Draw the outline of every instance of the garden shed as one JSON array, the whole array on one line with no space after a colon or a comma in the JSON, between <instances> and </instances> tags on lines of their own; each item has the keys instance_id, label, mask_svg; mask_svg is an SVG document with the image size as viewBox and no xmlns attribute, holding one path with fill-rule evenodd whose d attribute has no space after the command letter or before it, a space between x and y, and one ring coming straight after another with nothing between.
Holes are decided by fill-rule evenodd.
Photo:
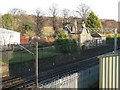
<instances>
[{"instance_id":1,"label":"garden shed","mask_svg":"<svg viewBox=\"0 0 120 90\"><path fill-rule=\"evenodd\" d=\"M20 44L20 32L17 32L15 31L2 28L0 28L0 45L4 45L13 44Z\"/></svg>"}]
</instances>

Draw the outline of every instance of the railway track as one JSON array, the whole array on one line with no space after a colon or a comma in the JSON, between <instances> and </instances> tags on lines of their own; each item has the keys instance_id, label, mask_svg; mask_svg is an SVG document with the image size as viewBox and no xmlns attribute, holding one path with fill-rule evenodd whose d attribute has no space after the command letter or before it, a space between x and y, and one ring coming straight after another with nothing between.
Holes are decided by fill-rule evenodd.
<instances>
[{"instance_id":1,"label":"railway track","mask_svg":"<svg viewBox=\"0 0 120 90\"><path fill-rule=\"evenodd\" d=\"M49 82L62 77L68 75L69 75L76 72L87 68L93 65L99 64L98 63L97 56L95 57L91 57L93 58L86 59L82 61L76 62L78 63L73 63L68 65L62 66L64 67L57 68L44 72L40 73L39 76L39 80L40 86L42 86L47 83L49 83ZM3 83L2 84L3 90L8 89L17 90L15 89L25 90L27 88L35 88L36 84L35 85L36 76L34 75L32 75L26 78L18 77L14 77L8 78L8 81L7 79L3 79ZM90 62L94 62L92 63L90 65Z\"/></svg>"},{"instance_id":2,"label":"railway track","mask_svg":"<svg viewBox=\"0 0 120 90\"><path fill-rule=\"evenodd\" d=\"M7 80L3 80L2 83L2 89L8 89L12 87L15 87L16 85L23 84L24 83L24 79L20 78L22 77L18 77L14 76L16 77L12 77Z\"/></svg>"},{"instance_id":3,"label":"railway track","mask_svg":"<svg viewBox=\"0 0 120 90\"><path fill-rule=\"evenodd\" d=\"M81 59L79 60L74 60L78 62L70 63L61 67L55 68L51 68L53 69L44 72L40 72L39 75L39 82L40 84L38 85L43 86L44 86L44 84L48 83L53 80L60 78L64 76L69 75L73 73L77 72L81 70L83 70L94 65L100 64L99 63L99 61L97 57L99 55L94 56L93 57L82 60ZM3 78L2 84L3 90L7 89L8 90L8 89L13 90L19 89L22 90L20 89L25 90L27 88L35 88L36 84L35 83L36 77L35 75L31 75L31 76L25 78L19 77L15 77L17 76L11 77ZM101 54L103 54L102 52Z\"/></svg>"}]
</instances>

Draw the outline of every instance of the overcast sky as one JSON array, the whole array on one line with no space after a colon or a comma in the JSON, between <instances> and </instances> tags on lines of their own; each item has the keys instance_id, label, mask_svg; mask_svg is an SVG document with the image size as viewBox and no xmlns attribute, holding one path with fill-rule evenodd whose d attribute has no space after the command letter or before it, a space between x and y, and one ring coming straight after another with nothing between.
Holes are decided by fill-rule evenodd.
<instances>
[{"instance_id":1,"label":"overcast sky","mask_svg":"<svg viewBox=\"0 0 120 90\"><path fill-rule=\"evenodd\" d=\"M71 10L71 11L76 10L77 10L77 6L82 3L84 3L89 6L90 6L90 7L96 14L99 18L104 19L111 19L118 20L118 1L120 0L0 0L0 13L2 14L7 13L10 9L14 8L18 8L26 10L29 14L33 13L34 9L39 8L40 8L45 12L47 11L50 6L52 6L53 3L57 4L58 8L60 9L67 8Z\"/></svg>"}]
</instances>

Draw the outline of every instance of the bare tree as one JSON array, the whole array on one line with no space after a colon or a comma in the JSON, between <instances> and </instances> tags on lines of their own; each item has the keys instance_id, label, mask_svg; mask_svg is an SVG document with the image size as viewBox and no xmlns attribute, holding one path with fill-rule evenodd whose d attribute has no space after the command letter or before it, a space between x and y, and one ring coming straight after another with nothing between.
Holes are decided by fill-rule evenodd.
<instances>
[{"instance_id":1,"label":"bare tree","mask_svg":"<svg viewBox=\"0 0 120 90\"><path fill-rule=\"evenodd\" d=\"M26 11L18 8L14 8L12 9L7 13L9 13L13 15L13 16L18 15L26 14Z\"/></svg>"},{"instance_id":2,"label":"bare tree","mask_svg":"<svg viewBox=\"0 0 120 90\"><path fill-rule=\"evenodd\" d=\"M69 16L69 14L70 10L65 8L65 9L62 10L62 14L64 19L68 18Z\"/></svg>"},{"instance_id":3,"label":"bare tree","mask_svg":"<svg viewBox=\"0 0 120 90\"><path fill-rule=\"evenodd\" d=\"M62 12L63 19L63 23L64 23L68 22L70 10L68 9L63 9Z\"/></svg>"},{"instance_id":4,"label":"bare tree","mask_svg":"<svg viewBox=\"0 0 120 90\"><path fill-rule=\"evenodd\" d=\"M57 21L58 9L56 4L53 4L52 7L49 8L51 16L52 22L53 30L56 31L58 30Z\"/></svg>"},{"instance_id":5,"label":"bare tree","mask_svg":"<svg viewBox=\"0 0 120 90\"><path fill-rule=\"evenodd\" d=\"M35 12L36 19L35 20L36 24L36 28L35 32L37 36L40 35L44 25L43 13L42 13L41 9L36 9Z\"/></svg>"},{"instance_id":6,"label":"bare tree","mask_svg":"<svg viewBox=\"0 0 120 90\"><path fill-rule=\"evenodd\" d=\"M77 8L79 10L76 11L83 20L85 20L89 15L90 11L90 7L85 4L81 3Z\"/></svg>"}]
</instances>

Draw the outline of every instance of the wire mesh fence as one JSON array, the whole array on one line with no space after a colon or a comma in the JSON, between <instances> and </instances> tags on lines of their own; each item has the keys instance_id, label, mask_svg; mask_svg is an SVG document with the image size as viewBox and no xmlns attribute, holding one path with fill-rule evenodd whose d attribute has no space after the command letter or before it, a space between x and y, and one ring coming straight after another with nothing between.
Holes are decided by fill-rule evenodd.
<instances>
[{"instance_id":1,"label":"wire mesh fence","mask_svg":"<svg viewBox=\"0 0 120 90\"><path fill-rule=\"evenodd\" d=\"M98 46L94 48L85 49L79 48L78 47L77 43L76 43L69 41L66 44L66 40L65 43L49 43L39 44L38 47L38 57L39 55L38 63L39 73L46 71L63 66L64 65L76 62L93 56L96 55L98 55L104 52L107 52L111 50L112 50L113 44L113 42L112 41L108 42L105 42L107 43L101 46ZM4 77L9 76L11 77L16 76L21 76L28 77L33 75L34 76L35 76L36 66L36 62L35 64L36 58L36 45L34 44L27 44L23 45L15 45L5 46L3 49L2 47L1 56L2 74ZM120 43L118 41L118 47ZM92 54L91 52L92 50ZM104 51L103 50L104 48Z\"/></svg>"},{"instance_id":2,"label":"wire mesh fence","mask_svg":"<svg viewBox=\"0 0 120 90\"><path fill-rule=\"evenodd\" d=\"M61 44L61 41L60 41L53 43L47 43L39 44L38 49L39 67L39 71L41 72L45 70L46 70L60 66L64 65L68 63L70 63L79 59L80 58L88 57L92 54L90 53L91 49L85 50L82 49L85 47L77 48L79 47L76 41L63 40ZM4 68L6 68L7 69L3 70L4 75L2 76L9 75L24 75L35 74L35 67L36 67L35 63L36 49L36 45L34 44L23 44L21 45L14 45L4 46L3 51L2 49L1 54L2 60L0 62ZM93 51L97 50L93 48L92 51ZM104 45L105 47L103 48L106 48L108 46ZM97 45L97 48L101 48L103 47L98 47ZM101 51L102 49L98 50Z\"/></svg>"},{"instance_id":3,"label":"wire mesh fence","mask_svg":"<svg viewBox=\"0 0 120 90\"><path fill-rule=\"evenodd\" d=\"M31 44L33 45L11 45L11 47L9 47L5 46L3 50L1 51L2 53L1 64L5 66L6 66L7 69L5 70L3 70L5 74L9 76L10 75L22 75L27 74L27 75L31 73L31 74L35 74L35 61L36 51L35 44ZM45 70L49 68L47 67L53 67L55 62L56 56L60 56L62 53L56 49L57 48L53 45L48 46L44 46L40 44L38 48L39 48L38 57L39 55L39 62L40 70ZM7 74L8 73L10 74Z\"/></svg>"}]
</instances>

